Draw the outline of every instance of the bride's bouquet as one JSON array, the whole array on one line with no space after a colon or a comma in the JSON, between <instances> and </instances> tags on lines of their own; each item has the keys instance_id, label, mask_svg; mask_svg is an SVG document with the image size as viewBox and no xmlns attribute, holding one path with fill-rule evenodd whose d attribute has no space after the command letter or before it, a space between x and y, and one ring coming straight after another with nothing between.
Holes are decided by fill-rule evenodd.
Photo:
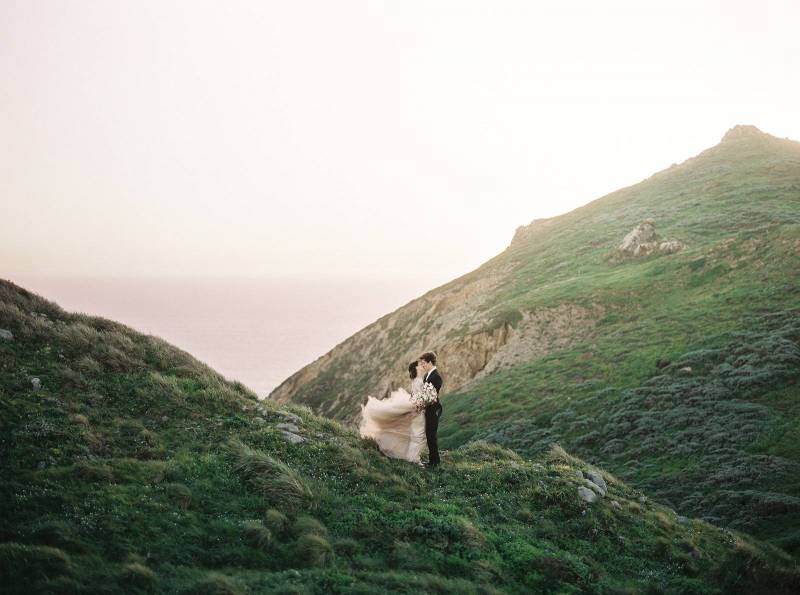
<instances>
[{"instance_id":1,"label":"bride's bouquet","mask_svg":"<svg viewBox=\"0 0 800 595\"><path fill-rule=\"evenodd\" d=\"M416 411L420 412L428 406L436 401L438 397L435 387L429 382L425 382L421 387L419 391L414 392L411 396L411 400L414 402Z\"/></svg>"}]
</instances>

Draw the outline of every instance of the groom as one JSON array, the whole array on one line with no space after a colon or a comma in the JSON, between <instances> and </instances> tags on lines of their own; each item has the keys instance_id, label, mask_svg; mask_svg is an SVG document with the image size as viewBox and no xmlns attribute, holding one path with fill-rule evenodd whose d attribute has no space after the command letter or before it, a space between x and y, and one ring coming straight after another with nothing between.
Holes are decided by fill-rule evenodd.
<instances>
[{"instance_id":1,"label":"groom","mask_svg":"<svg viewBox=\"0 0 800 595\"><path fill-rule=\"evenodd\" d=\"M435 402L429 405L425 409L425 430L429 453L429 460L428 467L431 468L438 466L440 462L438 448L437 435L439 419L442 412L442 406L438 398ZM423 382L429 382L435 387L437 394L437 398L442 386L443 381L436 367L436 355L432 352L426 352L419 357L418 361L418 365L425 373L423 378Z\"/></svg>"}]
</instances>

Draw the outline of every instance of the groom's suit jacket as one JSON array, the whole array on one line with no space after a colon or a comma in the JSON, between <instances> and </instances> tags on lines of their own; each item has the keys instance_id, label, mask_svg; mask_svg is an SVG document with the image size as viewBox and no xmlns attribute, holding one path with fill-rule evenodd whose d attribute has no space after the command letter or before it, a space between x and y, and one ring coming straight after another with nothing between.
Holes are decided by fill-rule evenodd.
<instances>
[{"instance_id":1,"label":"groom's suit jacket","mask_svg":"<svg viewBox=\"0 0 800 595\"><path fill-rule=\"evenodd\" d=\"M427 376L424 381L429 382L434 386L437 392L437 396L440 391L443 384L443 381L441 377L438 372L438 369L433 369Z\"/></svg>"}]
</instances>

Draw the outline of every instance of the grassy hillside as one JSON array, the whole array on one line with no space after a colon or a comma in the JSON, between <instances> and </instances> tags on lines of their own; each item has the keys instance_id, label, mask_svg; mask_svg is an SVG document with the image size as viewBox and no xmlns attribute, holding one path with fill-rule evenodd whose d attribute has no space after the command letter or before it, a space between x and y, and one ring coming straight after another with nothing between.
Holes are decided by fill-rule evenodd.
<instances>
[{"instance_id":1,"label":"grassy hillside","mask_svg":"<svg viewBox=\"0 0 800 595\"><path fill-rule=\"evenodd\" d=\"M451 448L485 437L534 456L555 439L571 451L670 502L680 511L733 527L746 528L795 552L800 548L797 468L800 458L798 363L800 282L800 143L773 137L746 125L730 129L720 144L635 185L607 195L569 213L519 228L509 248L475 271L434 290L372 324L290 378L271 395L276 401L303 403L335 419L353 422L367 393L381 395L401 383L405 363L429 347L439 352L445 383L440 441ZM681 241L681 250L634 256L618 249L627 233L650 218L660 239Z\"/></svg>"},{"instance_id":2,"label":"grassy hillside","mask_svg":"<svg viewBox=\"0 0 800 595\"><path fill-rule=\"evenodd\" d=\"M741 533L684 517L556 446L530 459L483 440L443 452L443 467L438 473L383 457L375 447L338 422L313 414L308 407L261 402L241 384L227 381L183 351L110 320L71 313L7 281L0 281L0 507L0 581L4 593L380 593L384 592L495 593L557 592L562 593L791 593L800 589L800 569L786 553ZM596 499L590 504L578 496L579 489Z\"/></svg>"},{"instance_id":3,"label":"grassy hillside","mask_svg":"<svg viewBox=\"0 0 800 595\"><path fill-rule=\"evenodd\" d=\"M797 378L800 373L800 309L790 309L746 317L741 322L741 330L712 336L669 359L654 358L653 370L643 382L607 384L599 379L595 361L581 358L585 351L564 352L498 374L450 399L452 416L442 420L445 447L471 439L487 439L528 454L542 451L554 440L658 497L685 514L691 514L722 525L751 531L797 553L800 542L800 446L798 424L800 417ZM524 416L513 415L515 405L483 407L491 398L517 400L521 385L546 387L559 376L570 378L566 403L529 392L530 401L538 396L538 406Z\"/></svg>"}]
</instances>

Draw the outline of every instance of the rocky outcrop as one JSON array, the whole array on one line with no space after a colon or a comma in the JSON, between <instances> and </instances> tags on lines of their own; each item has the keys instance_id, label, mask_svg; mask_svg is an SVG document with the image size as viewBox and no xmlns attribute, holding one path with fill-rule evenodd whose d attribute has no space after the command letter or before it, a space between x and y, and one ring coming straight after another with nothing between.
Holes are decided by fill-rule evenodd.
<instances>
[{"instance_id":1,"label":"rocky outcrop","mask_svg":"<svg viewBox=\"0 0 800 595\"><path fill-rule=\"evenodd\" d=\"M300 435L303 421L299 416L290 412L281 410L272 410L259 404L255 409L258 415L255 419L262 424L274 422L281 419L280 423L275 423L274 428L279 431L282 439L293 444L298 444L306 442L306 438Z\"/></svg>"},{"instance_id":2,"label":"rocky outcrop","mask_svg":"<svg viewBox=\"0 0 800 595\"><path fill-rule=\"evenodd\" d=\"M626 235L621 243L618 247L618 251L626 255L637 257L655 253L671 254L679 251L684 248L684 244L678 240L670 240L664 241L660 240L656 231L653 219L646 219Z\"/></svg>"},{"instance_id":3,"label":"rocky outcrop","mask_svg":"<svg viewBox=\"0 0 800 595\"><path fill-rule=\"evenodd\" d=\"M600 473L593 470L583 473L577 472L579 478L583 479L583 485L578 486L577 491L579 498L588 503L592 503L606 496L608 491L608 487L604 479Z\"/></svg>"},{"instance_id":4,"label":"rocky outcrop","mask_svg":"<svg viewBox=\"0 0 800 595\"><path fill-rule=\"evenodd\" d=\"M555 217L551 218L544 218L534 219L530 224L520 226L516 229L510 247L513 248L518 245L523 245L527 243L538 235L556 221Z\"/></svg>"},{"instance_id":5,"label":"rocky outcrop","mask_svg":"<svg viewBox=\"0 0 800 595\"><path fill-rule=\"evenodd\" d=\"M598 495L593 491L583 486L577 487L578 496L583 500L588 503L593 503L598 499Z\"/></svg>"},{"instance_id":6,"label":"rocky outcrop","mask_svg":"<svg viewBox=\"0 0 800 595\"><path fill-rule=\"evenodd\" d=\"M762 131L755 126L751 125L736 125L727 131L722 138L721 143L732 143L744 141L767 141L774 137Z\"/></svg>"}]
</instances>

